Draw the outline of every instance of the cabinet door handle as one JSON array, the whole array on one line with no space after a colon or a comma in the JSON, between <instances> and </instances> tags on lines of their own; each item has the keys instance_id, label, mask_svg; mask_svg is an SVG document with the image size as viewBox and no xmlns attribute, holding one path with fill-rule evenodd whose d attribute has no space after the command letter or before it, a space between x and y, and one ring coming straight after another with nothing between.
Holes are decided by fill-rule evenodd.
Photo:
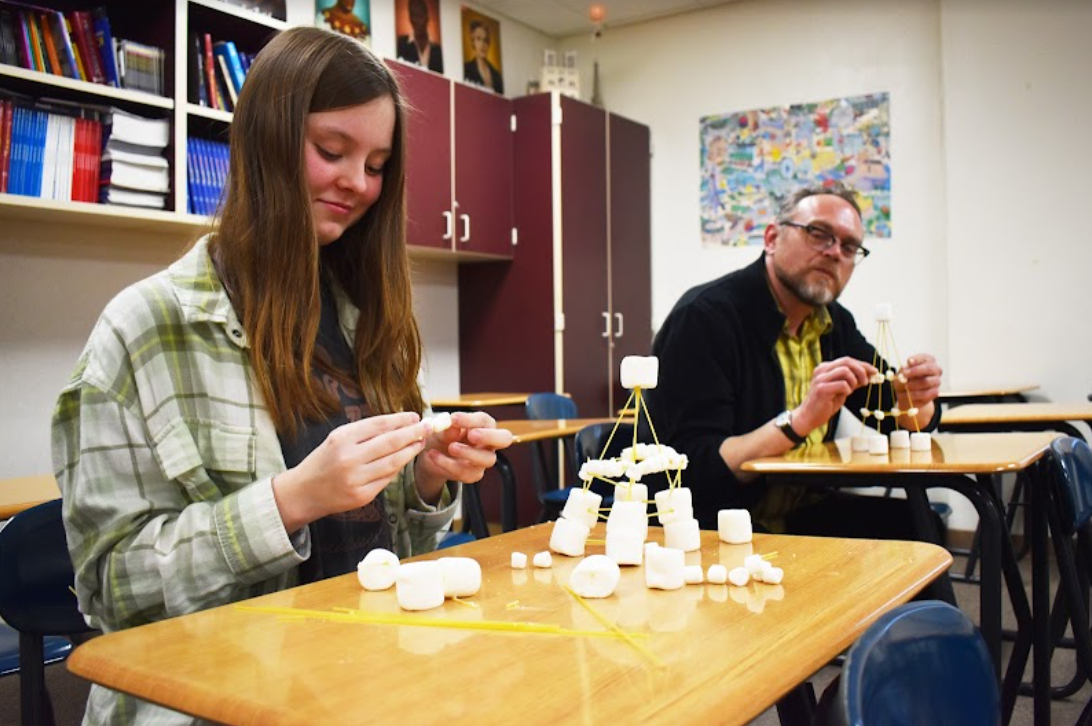
<instances>
[{"instance_id":1,"label":"cabinet door handle","mask_svg":"<svg viewBox=\"0 0 1092 726\"><path fill-rule=\"evenodd\" d=\"M624 328L624 319L622 313L614 313L617 323L616 328L615 337L622 337Z\"/></svg>"},{"instance_id":2,"label":"cabinet door handle","mask_svg":"<svg viewBox=\"0 0 1092 726\"><path fill-rule=\"evenodd\" d=\"M611 334L610 327L611 329L611 318L609 313L605 311L601 313L604 319L604 330L601 337L609 338Z\"/></svg>"},{"instance_id":3,"label":"cabinet door handle","mask_svg":"<svg viewBox=\"0 0 1092 726\"><path fill-rule=\"evenodd\" d=\"M470 218L468 214L460 214L459 216L462 221L464 226L464 233L459 239L460 242L465 242L469 240L471 235Z\"/></svg>"},{"instance_id":4,"label":"cabinet door handle","mask_svg":"<svg viewBox=\"0 0 1092 726\"><path fill-rule=\"evenodd\" d=\"M453 213L449 211L442 212L445 222L445 232L442 239L447 240L452 239L453 233Z\"/></svg>"}]
</instances>

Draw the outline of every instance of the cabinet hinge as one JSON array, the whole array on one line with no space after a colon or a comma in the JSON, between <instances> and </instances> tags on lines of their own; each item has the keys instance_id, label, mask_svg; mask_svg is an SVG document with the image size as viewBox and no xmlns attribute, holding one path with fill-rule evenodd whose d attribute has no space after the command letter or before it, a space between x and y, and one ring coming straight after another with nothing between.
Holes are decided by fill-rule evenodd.
<instances>
[{"instance_id":1,"label":"cabinet hinge","mask_svg":"<svg viewBox=\"0 0 1092 726\"><path fill-rule=\"evenodd\" d=\"M518 246L518 229L514 227L511 230L511 242L512 246Z\"/></svg>"},{"instance_id":2,"label":"cabinet hinge","mask_svg":"<svg viewBox=\"0 0 1092 726\"><path fill-rule=\"evenodd\" d=\"M512 114L510 118L510 128L513 133L517 131L518 124L516 115Z\"/></svg>"}]
</instances>

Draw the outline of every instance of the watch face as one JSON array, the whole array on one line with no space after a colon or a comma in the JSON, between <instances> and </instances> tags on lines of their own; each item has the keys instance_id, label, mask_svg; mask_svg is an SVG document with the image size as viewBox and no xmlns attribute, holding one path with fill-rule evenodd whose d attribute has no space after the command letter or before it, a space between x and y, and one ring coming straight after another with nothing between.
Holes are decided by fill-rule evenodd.
<instances>
[{"instance_id":1,"label":"watch face","mask_svg":"<svg viewBox=\"0 0 1092 726\"><path fill-rule=\"evenodd\" d=\"M779 427L785 427L789 425L791 420L791 415L789 411L783 411L777 416L775 420L775 424Z\"/></svg>"}]
</instances>

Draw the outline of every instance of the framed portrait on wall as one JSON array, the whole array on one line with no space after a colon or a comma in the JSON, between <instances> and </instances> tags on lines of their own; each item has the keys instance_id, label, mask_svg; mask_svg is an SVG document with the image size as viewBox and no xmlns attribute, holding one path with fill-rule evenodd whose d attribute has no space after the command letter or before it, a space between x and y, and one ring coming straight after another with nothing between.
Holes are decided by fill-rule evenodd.
<instances>
[{"instance_id":1,"label":"framed portrait on wall","mask_svg":"<svg viewBox=\"0 0 1092 726\"><path fill-rule=\"evenodd\" d=\"M441 33L439 0L395 0L396 55L398 59L417 64L428 69L439 73L443 72L443 56L441 46Z\"/></svg>"},{"instance_id":2,"label":"framed portrait on wall","mask_svg":"<svg viewBox=\"0 0 1092 726\"><path fill-rule=\"evenodd\" d=\"M504 94L501 53L500 23L496 20L463 6L461 19L464 66L464 81L483 86L499 94Z\"/></svg>"},{"instance_id":3,"label":"framed portrait on wall","mask_svg":"<svg viewBox=\"0 0 1092 726\"><path fill-rule=\"evenodd\" d=\"M356 38L369 45L371 36L370 9L370 0L316 0L315 26L338 32Z\"/></svg>"}]
</instances>

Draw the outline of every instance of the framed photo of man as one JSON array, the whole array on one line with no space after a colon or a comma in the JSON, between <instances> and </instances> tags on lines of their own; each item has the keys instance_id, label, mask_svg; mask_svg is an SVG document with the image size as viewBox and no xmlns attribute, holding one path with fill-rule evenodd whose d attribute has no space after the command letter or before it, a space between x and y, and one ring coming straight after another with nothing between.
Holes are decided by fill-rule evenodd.
<instances>
[{"instance_id":1,"label":"framed photo of man","mask_svg":"<svg viewBox=\"0 0 1092 726\"><path fill-rule=\"evenodd\" d=\"M316 0L315 26L342 33L360 40L366 44L370 45L371 32L370 9L370 0Z\"/></svg>"},{"instance_id":2,"label":"framed photo of man","mask_svg":"<svg viewBox=\"0 0 1092 726\"><path fill-rule=\"evenodd\" d=\"M441 44L441 30L439 0L395 0L396 55L398 59L417 64L441 74L444 68Z\"/></svg>"},{"instance_id":3,"label":"framed photo of man","mask_svg":"<svg viewBox=\"0 0 1092 726\"><path fill-rule=\"evenodd\" d=\"M500 22L463 6L461 20L463 38L464 78L466 82L483 86L499 94L505 93L502 74Z\"/></svg>"}]
</instances>

